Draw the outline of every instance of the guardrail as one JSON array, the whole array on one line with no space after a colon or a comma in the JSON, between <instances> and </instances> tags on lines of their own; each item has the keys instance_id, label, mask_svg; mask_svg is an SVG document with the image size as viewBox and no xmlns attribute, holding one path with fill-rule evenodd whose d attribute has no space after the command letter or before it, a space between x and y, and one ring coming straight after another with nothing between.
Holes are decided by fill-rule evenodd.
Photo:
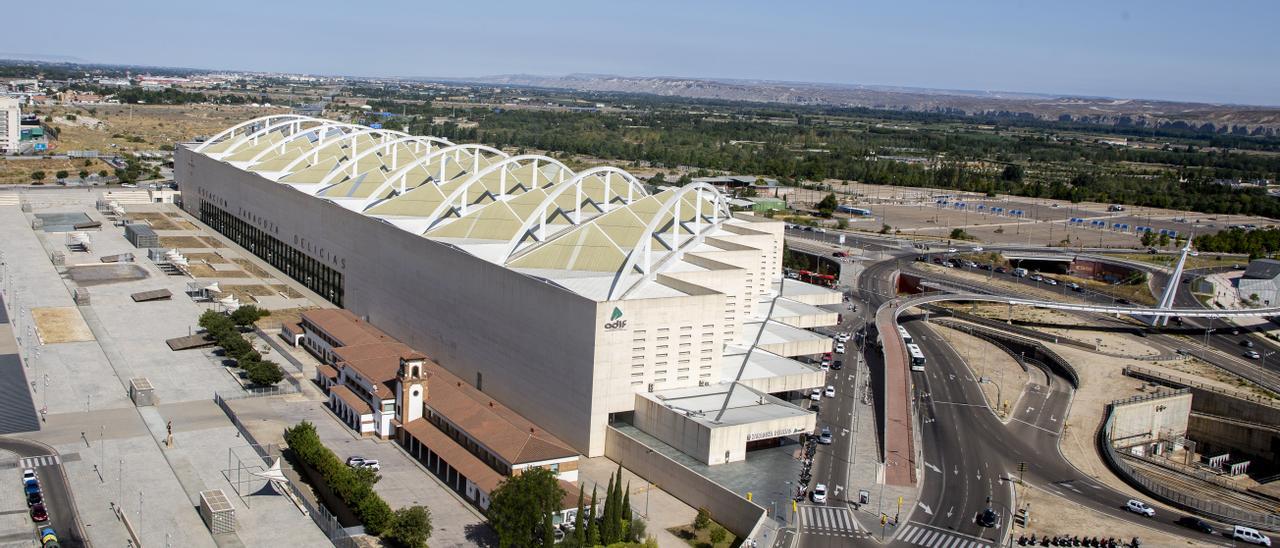
<instances>
[{"instance_id":1,"label":"guardrail","mask_svg":"<svg viewBox=\"0 0 1280 548\"><path fill-rule=\"evenodd\" d=\"M1043 365L1064 377L1074 388L1078 388L1080 384L1079 376L1075 369L1067 360L1036 340L1023 338L980 325L963 325L951 320L942 319L937 322L941 325L961 331L965 331L996 345L1012 356L1016 353L1008 346L1014 344L1026 346L1032 350L1032 356L1028 356L1022 353L1017 353L1020 358L1027 361ZM1001 328L1006 327L1001 323Z\"/></svg>"},{"instance_id":2,"label":"guardrail","mask_svg":"<svg viewBox=\"0 0 1280 548\"><path fill-rule=\"evenodd\" d=\"M1158 500L1184 510L1230 524L1240 524L1271 531L1280 531L1280 516L1273 514L1261 514L1242 510L1216 501L1203 499L1162 484L1156 479L1146 476L1135 467L1122 461L1110 440L1114 408L1117 405L1167 396L1168 394L1160 395L1142 395L1109 403L1106 408L1105 419L1100 425L1095 435L1095 441L1106 465L1124 481L1136 489Z\"/></svg>"}]
</instances>

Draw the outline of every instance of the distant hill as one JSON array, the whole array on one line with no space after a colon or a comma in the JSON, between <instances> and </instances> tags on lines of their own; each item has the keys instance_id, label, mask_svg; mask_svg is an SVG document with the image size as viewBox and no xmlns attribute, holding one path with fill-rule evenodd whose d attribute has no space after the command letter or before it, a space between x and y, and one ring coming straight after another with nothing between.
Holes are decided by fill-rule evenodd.
<instances>
[{"instance_id":1,"label":"distant hill","mask_svg":"<svg viewBox=\"0 0 1280 548\"><path fill-rule=\"evenodd\" d=\"M1032 117L1043 120L1055 120L1141 127L1184 128L1207 132L1271 136L1280 134L1280 107L1195 103L1157 100L1067 96L1015 92L949 90L899 87L742 80L702 79L663 77L635 77L589 74L572 74L564 76L506 75L459 79L476 83L606 92L639 93L693 98L809 105L822 105L992 116Z\"/></svg>"}]
</instances>

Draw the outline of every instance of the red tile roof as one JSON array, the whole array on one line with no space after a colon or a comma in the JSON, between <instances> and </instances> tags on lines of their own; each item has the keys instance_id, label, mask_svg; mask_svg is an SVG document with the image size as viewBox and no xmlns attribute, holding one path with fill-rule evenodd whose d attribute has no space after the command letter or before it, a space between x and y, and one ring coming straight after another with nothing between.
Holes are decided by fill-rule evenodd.
<instances>
[{"instance_id":1,"label":"red tile roof","mask_svg":"<svg viewBox=\"0 0 1280 548\"><path fill-rule=\"evenodd\" d=\"M338 385L331 388L331 394L342 400L349 407L357 413L362 415L373 413L373 409L367 402L357 395L347 387L342 385Z\"/></svg>"},{"instance_id":2,"label":"red tile roof","mask_svg":"<svg viewBox=\"0 0 1280 548\"><path fill-rule=\"evenodd\" d=\"M360 319L350 312L344 309L320 309L303 312L301 316L302 322L320 329L338 342L338 346L348 346L372 342L385 341L394 341L392 338L370 324Z\"/></svg>"},{"instance_id":3,"label":"red tile roof","mask_svg":"<svg viewBox=\"0 0 1280 548\"><path fill-rule=\"evenodd\" d=\"M490 467L430 422L424 419L411 420L404 430L424 445L486 493L492 493L504 478Z\"/></svg>"}]
</instances>

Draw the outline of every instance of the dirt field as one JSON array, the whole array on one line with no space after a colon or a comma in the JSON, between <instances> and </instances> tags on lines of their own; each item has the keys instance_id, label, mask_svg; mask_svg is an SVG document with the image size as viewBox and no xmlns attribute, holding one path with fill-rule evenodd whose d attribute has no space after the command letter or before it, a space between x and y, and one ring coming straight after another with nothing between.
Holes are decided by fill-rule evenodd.
<instances>
[{"instance_id":1,"label":"dirt field","mask_svg":"<svg viewBox=\"0 0 1280 548\"><path fill-rule=\"evenodd\" d=\"M227 248L227 246L220 240L215 237L209 236L204 237L199 240L204 244L203 247L214 248L214 249Z\"/></svg>"},{"instance_id":2,"label":"dirt field","mask_svg":"<svg viewBox=\"0 0 1280 548\"><path fill-rule=\"evenodd\" d=\"M292 324L300 322L302 313L308 310L315 310L319 307L306 307L302 308L286 309L271 311L270 315L260 319L255 324L264 329L276 329L285 324Z\"/></svg>"},{"instance_id":3,"label":"dirt field","mask_svg":"<svg viewBox=\"0 0 1280 548\"><path fill-rule=\"evenodd\" d=\"M202 261L211 264L230 264L229 260L215 253L186 253L185 256L192 262Z\"/></svg>"},{"instance_id":4,"label":"dirt field","mask_svg":"<svg viewBox=\"0 0 1280 548\"><path fill-rule=\"evenodd\" d=\"M254 276L259 277L269 277L269 274L264 270L249 260L241 258L237 258L232 260L242 268Z\"/></svg>"},{"instance_id":5,"label":"dirt field","mask_svg":"<svg viewBox=\"0 0 1280 548\"><path fill-rule=\"evenodd\" d=\"M59 171L67 170L69 178L77 180L79 171L84 170L91 174L96 174L104 170L109 174L114 173L114 167L96 159L89 159L86 167L86 160L74 159L40 159L9 160L0 159L0 184L28 184L32 182L30 175L37 171L43 171L46 175L43 181L47 186L56 184L55 174Z\"/></svg>"},{"instance_id":6,"label":"dirt field","mask_svg":"<svg viewBox=\"0 0 1280 548\"><path fill-rule=\"evenodd\" d=\"M280 110L242 106L174 105L85 105L81 106L42 106L34 111L42 116L53 115L54 121L50 124L60 132L59 138L50 144L55 153L71 150L98 150L104 153L119 151L156 150L163 145L170 145L199 136L210 136L237 123ZM83 124L82 120L68 121L61 117L69 113L96 119L100 124Z\"/></svg>"},{"instance_id":7,"label":"dirt field","mask_svg":"<svg viewBox=\"0 0 1280 548\"><path fill-rule=\"evenodd\" d=\"M1030 504L1031 522L1026 529L1014 529L1015 542L1018 535L1054 536L1059 535L1102 536L1122 538L1126 541L1137 536L1144 546L1161 547L1184 546L1195 546L1196 542L1105 515L1077 505L1068 503L1063 499L1040 489L1020 486L1016 489L1018 504Z\"/></svg>"},{"instance_id":8,"label":"dirt field","mask_svg":"<svg viewBox=\"0 0 1280 548\"><path fill-rule=\"evenodd\" d=\"M89 341L94 340L94 336L77 309L73 307L54 307L50 308L32 308L31 313L35 321L38 335L43 343L48 344Z\"/></svg>"},{"instance_id":9,"label":"dirt field","mask_svg":"<svg viewBox=\"0 0 1280 548\"><path fill-rule=\"evenodd\" d=\"M201 249L210 247L205 240L192 236L163 236L158 238L159 245L165 248L188 249Z\"/></svg>"},{"instance_id":10,"label":"dirt field","mask_svg":"<svg viewBox=\"0 0 1280 548\"><path fill-rule=\"evenodd\" d=\"M126 216L126 219L132 222L144 222L150 225L154 229L158 231L163 230L179 230L180 228L175 222L166 216L160 213L131 213Z\"/></svg>"}]
</instances>

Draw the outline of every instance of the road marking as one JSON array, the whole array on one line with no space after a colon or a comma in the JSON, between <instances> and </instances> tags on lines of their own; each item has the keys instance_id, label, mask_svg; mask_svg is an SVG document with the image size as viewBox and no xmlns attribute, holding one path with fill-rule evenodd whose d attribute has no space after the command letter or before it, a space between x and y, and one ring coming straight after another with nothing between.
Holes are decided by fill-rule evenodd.
<instances>
[{"instance_id":1,"label":"road marking","mask_svg":"<svg viewBox=\"0 0 1280 548\"><path fill-rule=\"evenodd\" d=\"M51 455L46 455L22 458L19 462L20 467L25 468L33 468L56 465L61 462L60 457L56 454Z\"/></svg>"},{"instance_id":2,"label":"road marking","mask_svg":"<svg viewBox=\"0 0 1280 548\"><path fill-rule=\"evenodd\" d=\"M947 531L923 524L911 522L904 526L898 538L902 542L913 545L931 548L994 548L992 541L978 537Z\"/></svg>"},{"instance_id":3,"label":"road marking","mask_svg":"<svg viewBox=\"0 0 1280 548\"><path fill-rule=\"evenodd\" d=\"M929 515L933 515L933 511L932 510L929 506L922 502L918 502L918 505L923 509L925 513Z\"/></svg>"},{"instance_id":4,"label":"road marking","mask_svg":"<svg viewBox=\"0 0 1280 548\"><path fill-rule=\"evenodd\" d=\"M937 466L927 462L925 462L925 466L930 469L934 471L934 472L941 473L941 471Z\"/></svg>"}]
</instances>

